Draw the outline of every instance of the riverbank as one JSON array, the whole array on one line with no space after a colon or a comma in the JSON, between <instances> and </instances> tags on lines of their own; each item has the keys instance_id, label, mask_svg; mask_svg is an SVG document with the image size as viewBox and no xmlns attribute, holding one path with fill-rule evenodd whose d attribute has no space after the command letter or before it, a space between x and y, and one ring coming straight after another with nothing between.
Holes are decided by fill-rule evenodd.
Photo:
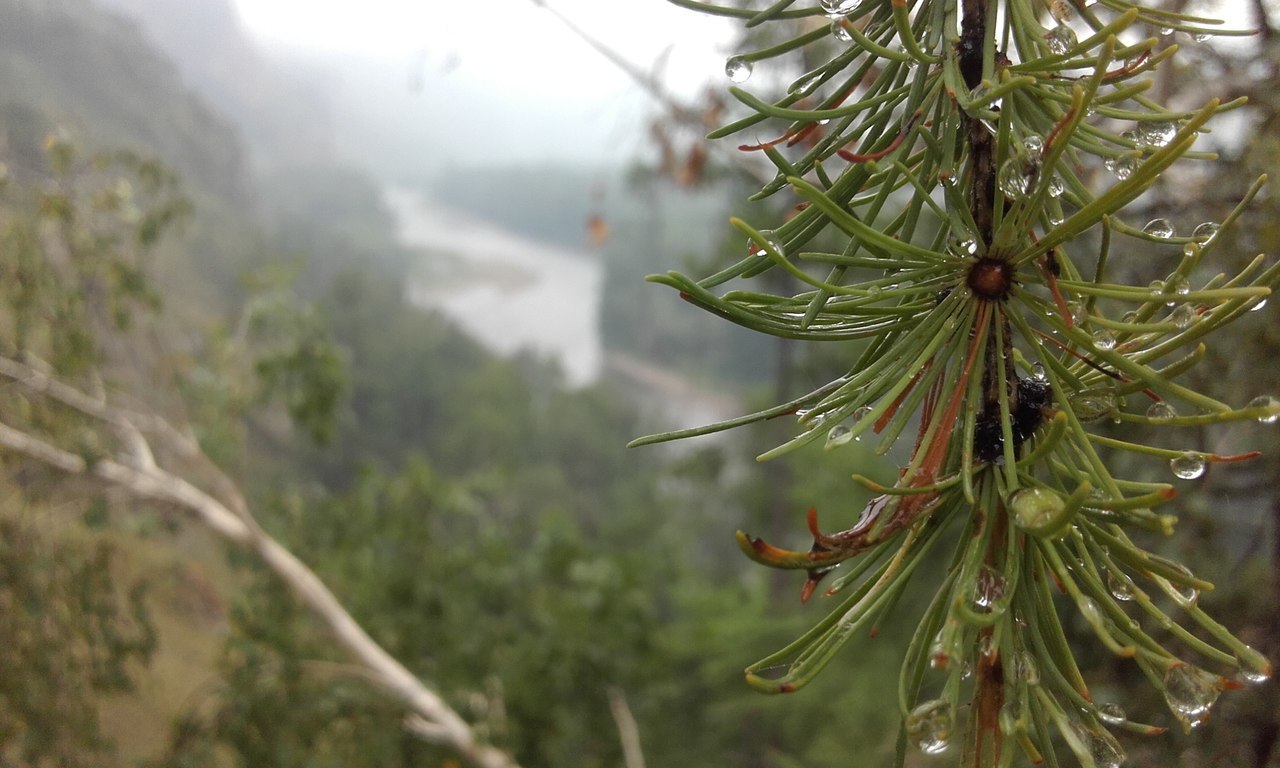
<instances>
[{"instance_id":1,"label":"riverbank","mask_svg":"<svg viewBox=\"0 0 1280 768\"><path fill-rule=\"evenodd\" d=\"M599 322L603 276L603 264L586 252L541 243L503 230L495 224L451 210L407 189L388 189L385 199L397 218L401 243L423 255L406 288L406 300L414 306L438 311L488 348L503 355L529 351L556 361L563 368L568 386L583 387L604 378L616 381L635 397L639 405L666 428L681 428L724 419L739 413L739 399L723 392L707 392L673 371L626 354L604 349Z\"/></svg>"}]
</instances>

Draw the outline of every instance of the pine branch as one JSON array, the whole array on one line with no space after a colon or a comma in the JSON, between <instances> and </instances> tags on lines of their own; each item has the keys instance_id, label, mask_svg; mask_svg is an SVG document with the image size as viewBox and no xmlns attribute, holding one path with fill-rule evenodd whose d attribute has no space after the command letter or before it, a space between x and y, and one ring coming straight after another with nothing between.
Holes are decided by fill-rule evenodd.
<instances>
[{"instance_id":1,"label":"pine branch","mask_svg":"<svg viewBox=\"0 0 1280 768\"><path fill-rule=\"evenodd\" d=\"M671 0L698 10L778 26L792 38L732 56L725 72L731 76L801 49L826 57L773 100L731 86L730 93L755 113L711 132L716 139L772 119L789 123L781 139L741 150L763 150L780 172L756 197L788 189L806 201L798 213L772 228L730 220L752 243L744 259L700 281L671 272L651 279L679 290L681 298L743 326L784 339L866 342L846 374L790 402L706 427L641 438L632 444L657 442L795 414L798 435L758 456L767 461L824 438L828 449L876 433L884 453L910 428L915 442L892 487L854 477L877 494L849 530L823 533L814 508L807 515L812 547L794 552L739 531L738 543L748 557L773 568L806 572L802 600L838 565L847 568L825 593L843 602L796 641L746 669L749 686L785 694L808 684L850 638L890 609L929 549L949 540L955 553L904 656L898 702L904 720L897 765L908 742L930 755L963 741L963 762L975 768L1009 765L1018 749L1034 763L1056 765L1062 743L1085 768L1115 768L1125 757L1109 727L1154 735L1163 729L1131 721L1092 702L1049 585L1055 585L1104 649L1133 663L1162 692L1176 721L1188 729L1204 719L1221 692L1270 677L1271 663L1195 605L1208 583L1183 566L1135 545L1128 530L1170 532L1177 518L1153 510L1178 494L1171 484L1119 478L1101 448L1120 449L1165 462L1180 480L1197 479L1210 463L1249 460L1257 451L1225 455L1144 445L1100 435L1089 425L1098 420L1180 427L1250 419L1280 423L1280 400L1267 394L1235 408L1176 381L1205 356L1202 339L1264 303L1280 283L1280 267L1255 257L1235 275L1204 277L1220 238L1266 182L1259 178L1229 216L1180 235L1163 219L1137 229L1119 215L1180 159L1212 160L1192 147L1214 114L1240 105L1211 99L1199 110L1173 111L1151 100L1145 76L1177 52L1152 36L1125 43L1127 30L1161 29L1194 37L1244 34L1210 19L1133 2L938 0L778 2L759 12L694 0ZM1167 278L1142 286L1112 281L1108 267L1123 256L1112 235L1142 239L1182 255ZM769 272L801 288L792 296L739 288L717 293L728 282ZM825 14L836 43L793 21ZM1131 601L1159 631L1155 637L1121 607ZM1183 610L1175 620L1155 595L1170 599ZM813 145L797 148L792 138L816 135Z\"/></svg>"}]
</instances>

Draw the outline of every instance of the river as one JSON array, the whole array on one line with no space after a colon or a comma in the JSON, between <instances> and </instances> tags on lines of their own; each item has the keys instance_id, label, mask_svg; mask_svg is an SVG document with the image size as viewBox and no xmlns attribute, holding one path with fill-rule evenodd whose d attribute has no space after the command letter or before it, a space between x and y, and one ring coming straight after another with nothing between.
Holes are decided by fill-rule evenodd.
<instances>
[{"instance_id":1,"label":"river","mask_svg":"<svg viewBox=\"0 0 1280 768\"><path fill-rule=\"evenodd\" d=\"M603 273L600 263L585 253L532 241L488 223L434 204L411 190L391 189L386 198L399 223L401 241L410 248L453 261L445 267L462 267L463 277L446 277L424 268L407 288L407 298L413 305L436 309L491 350L506 355L525 350L554 359L561 365L570 387L593 383L601 374L603 353L598 318Z\"/></svg>"},{"instance_id":2,"label":"river","mask_svg":"<svg viewBox=\"0 0 1280 768\"><path fill-rule=\"evenodd\" d=\"M412 305L437 310L471 336L501 355L530 351L560 363L569 387L590 385L606 375L624 385L641 406L654 413L663 428L682 428L735 416L740 405L734 396L699 389L677 374L644 361L604 349L598 325L604 271L599 260L584 252L538 242L501 229L498 225L448 209L410 190L393 188L386 192L386 200L398 221L401 243L436 263L422 264L405 290Z\"/></svg>"}]
</instances>

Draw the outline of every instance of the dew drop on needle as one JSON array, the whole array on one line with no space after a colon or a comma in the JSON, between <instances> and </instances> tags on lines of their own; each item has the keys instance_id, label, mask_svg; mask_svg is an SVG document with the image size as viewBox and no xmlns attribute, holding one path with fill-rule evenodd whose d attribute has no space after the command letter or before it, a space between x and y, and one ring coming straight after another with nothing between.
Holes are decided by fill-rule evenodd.
<instances>
[{"instance_id":1,"label":"dew drop on needle","mask_svg":"<svg viewBox=\"0 0 1280 768\"><path fill-rule=\"evenodd\" d=\"M753 69L753 63L740 56L736 56L728 59L725 65L725 71L726 75L732 82L739 83L746 82L751 76Z\"/></svg>"}]
</instances>

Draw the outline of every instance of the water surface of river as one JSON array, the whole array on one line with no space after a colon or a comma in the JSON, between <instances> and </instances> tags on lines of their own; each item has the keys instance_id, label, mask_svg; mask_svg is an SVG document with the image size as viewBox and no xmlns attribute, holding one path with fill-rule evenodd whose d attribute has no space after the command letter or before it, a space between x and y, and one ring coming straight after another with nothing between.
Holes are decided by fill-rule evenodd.
<instances>
[{"instance_id":1,"label":"water surface of river","mask_svg":"<svg viewBox=\"0 0 1280 768\"><path fill-rule=\"evenodd\" d=\"M405 290L412 305L439 311L468 334L501 355L530 350L559 363L570 386L586 386L606 375L624 385L640 407L654 414L656 426L669 430L722 420L738 413L741 405L730 393L705 391L671 370L618 352L605 352L601 338L599 318L603 272L602 264L587 253L541 243L504 230L494 224L449 209L406 189L389 189L386 198L398 221L401 242L426 258Z\"/></svg>"},{"instance_id":2,"label":"water surface of river","mask_svg":"<svg viewBox=\"0 0 1280 768\"><path fill-rule=\"evenodd\" d=\"M411 304L438 310L487 347L505 355L526 349L559 362L571 387L593 383L601 374L603 355L598 319L602 274L601 264L586 253L541 243L505 231L495 225L446 208L408 189L391 189L386 198L397 219L402 243L441 263L424 264L406 290Z\"/></svg>"}]
</instances>

